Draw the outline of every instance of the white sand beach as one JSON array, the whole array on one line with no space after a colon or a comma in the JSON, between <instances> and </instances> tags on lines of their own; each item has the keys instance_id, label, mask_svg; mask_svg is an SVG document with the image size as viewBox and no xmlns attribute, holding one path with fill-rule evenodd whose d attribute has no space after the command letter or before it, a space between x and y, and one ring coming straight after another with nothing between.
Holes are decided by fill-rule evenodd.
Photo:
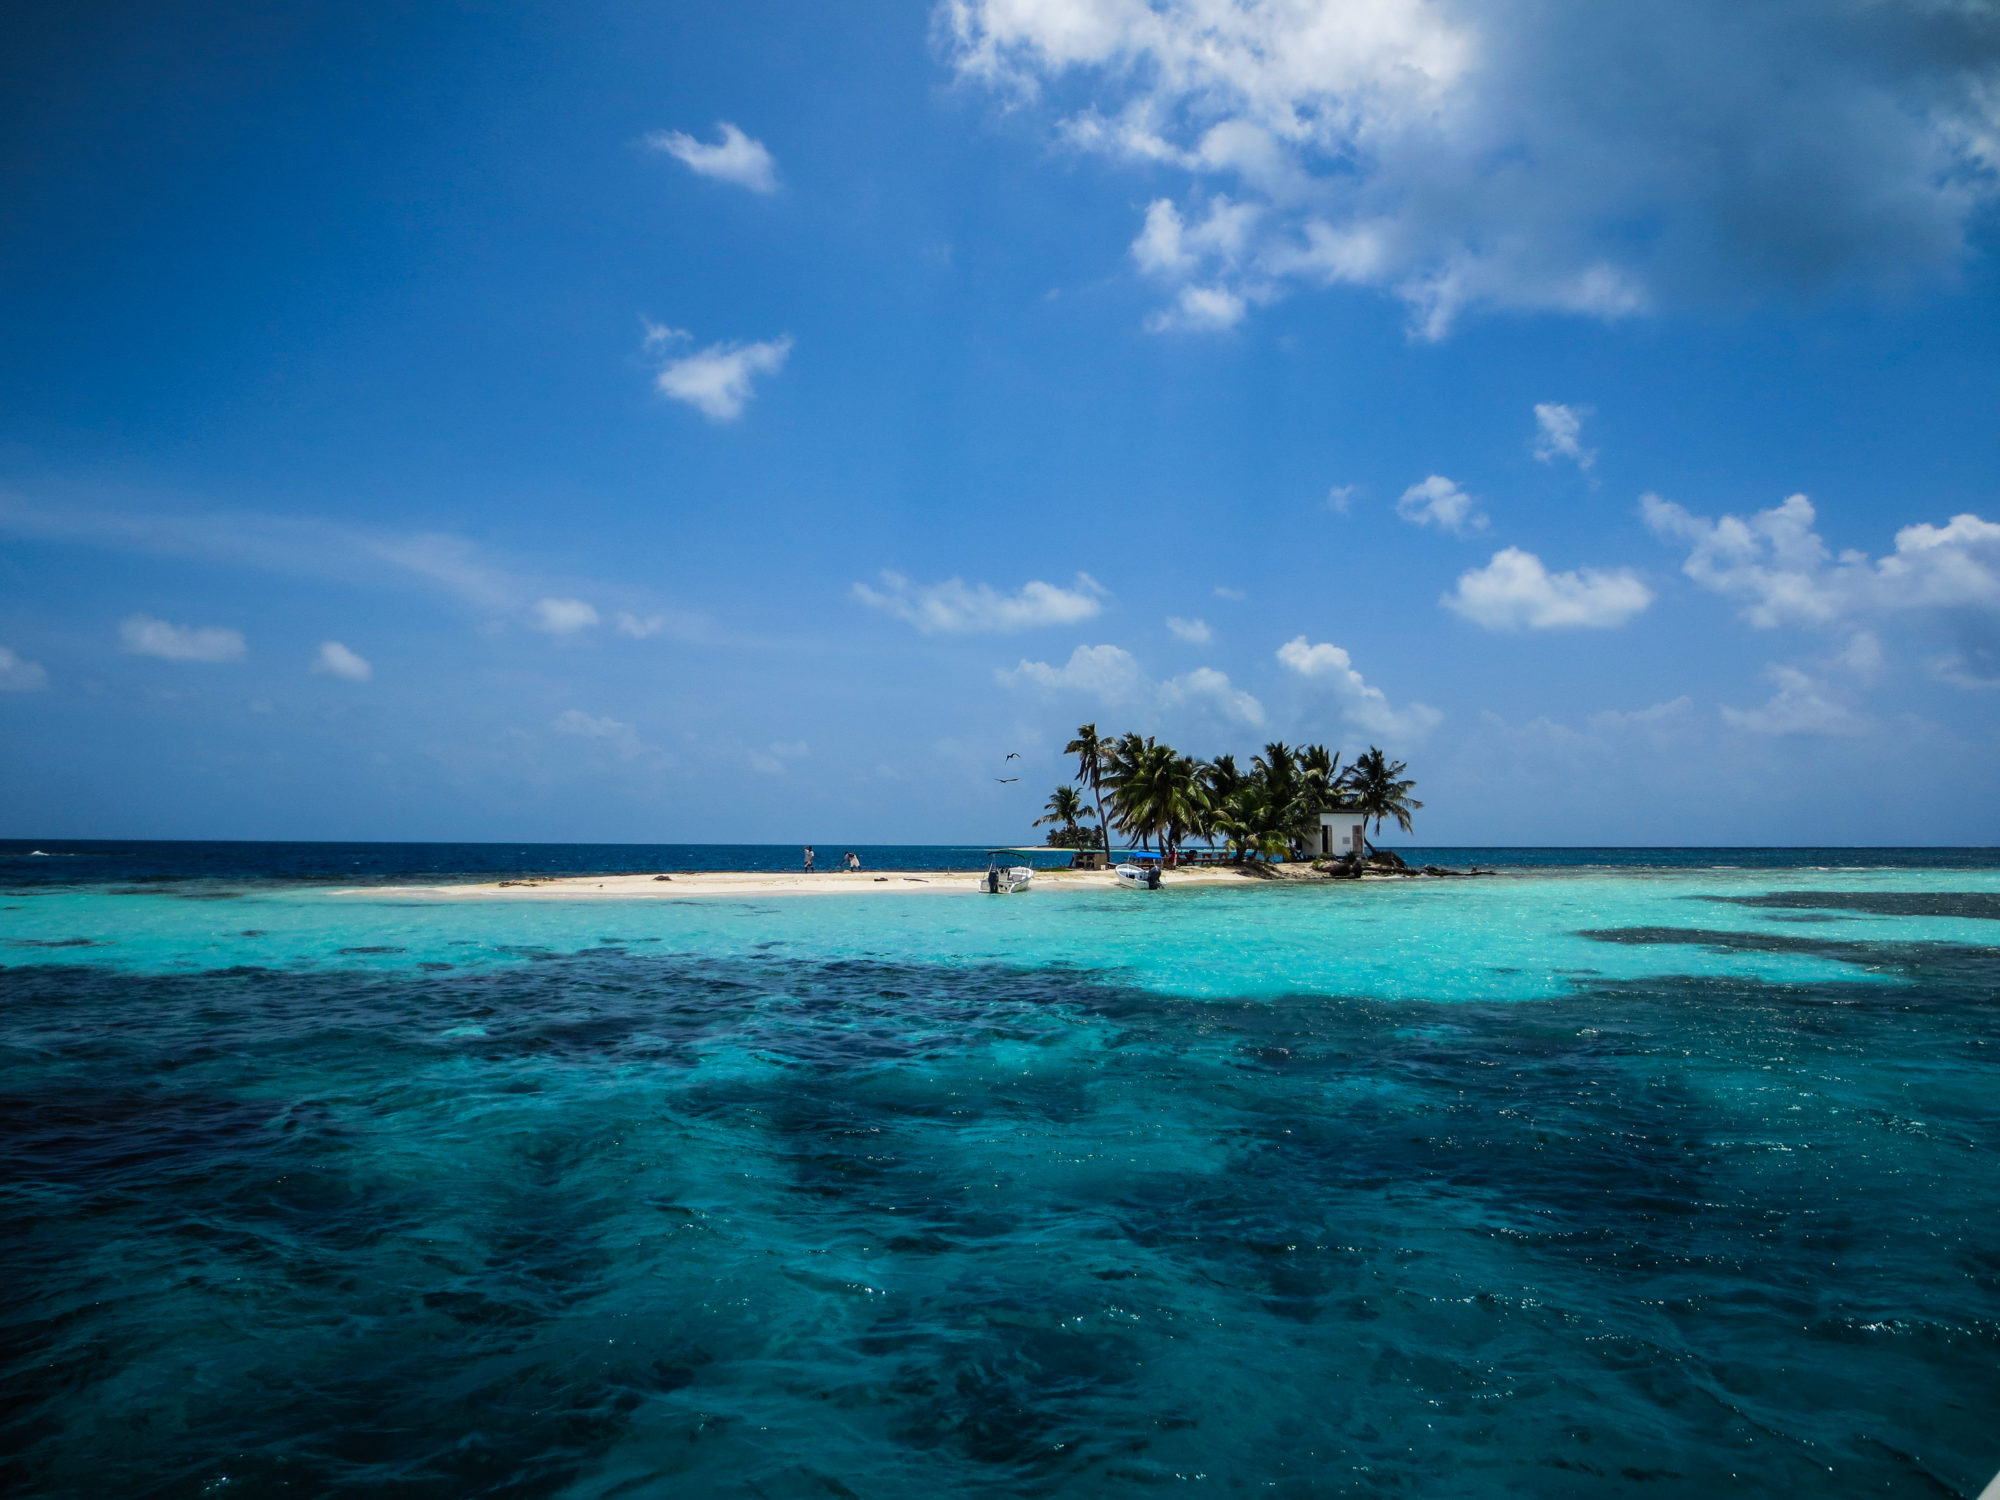
<instances>
[{"instance_id":1,"label":"white sand beach","mask_svg":"<svg viewBox=\"0 0 2000 1500\"><path fill-rule=\"evenodd\" d=\"M356 887L335 894L458 900L642 899L934 893L983 894L978 869L952 871L912 870L797 872L710 872L534 878L480 883ZM1255 866L1189 866L1166 872L1167 887L1322 882L1326 877L1305 864ZM1109 871L1037 870L1034 883L1039 887L1115 887L1115 878Z\"/></svg>"}]
</instances>

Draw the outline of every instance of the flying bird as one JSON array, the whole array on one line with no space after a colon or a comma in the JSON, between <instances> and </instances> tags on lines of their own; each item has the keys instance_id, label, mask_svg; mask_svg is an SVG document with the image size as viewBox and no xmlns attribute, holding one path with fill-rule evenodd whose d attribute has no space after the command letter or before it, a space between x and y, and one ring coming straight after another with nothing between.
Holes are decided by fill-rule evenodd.
<instances>
[{"instance_id":1,"label":"flying bird","mask_svg":"<svg viewBox=\"0 0 2000 1500\"><path fill-rule=\"evenodd\" d=\"M1011 760L1019 757L1019 752L1010 752L1003 758L1006 760Z\"/></svg>"},{"instance_id":2,"label":"flying bird","mask_svg":"<svg viewBox=\"0 0 2000 1500\"><path fill-rule=\"evenodd\" d=\"M1018 781L1020 778L1017 777L1013 778L995 778L1001 784L1011 784Z\"/></svg>"}]
</instances>

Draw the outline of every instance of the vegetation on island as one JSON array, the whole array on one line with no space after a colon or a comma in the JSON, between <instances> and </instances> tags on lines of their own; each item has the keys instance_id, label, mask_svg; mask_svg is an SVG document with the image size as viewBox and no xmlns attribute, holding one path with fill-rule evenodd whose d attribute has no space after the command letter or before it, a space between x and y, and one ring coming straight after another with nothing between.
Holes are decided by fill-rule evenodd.
<instances>
[{"instance_id":1,"label":"vegetation on island","mask_svg":"<svg viewBox=\"0 0 2000 1500\"><path fill-rule=\"evenodd\" d=\"M1316 846L1321 812L1363 812L1379 833L1385 821L1411 832L1413 813L1421 808L1405 765L1374 746L1343 768L1338 754L1319 744L1295 748L1280 742L1267 743L1244 770L1229 753L1204 762L1135 732L1114 739L1101 736L1095 724L1082 725L1063 752L1078 758L1074 783L1057 786L1035 826L1050 826L1050 846L1109 850L1112 830L1144 847L1177 848L1190 841L1221 845L1240 858L1285 859Z\"/></svg>"},{"instance_id":2,"label":"vegetation on island","mask_svg":"<svg viewBox=\"0 0 2000 1500\"><path fill-rule=\"evenodd\" d=\"M1087 848L1095 846L1098 832L1097 827L1080 823L1081 819L1089 816L1089 807L1075 786L1064 784L1057 787L1045 807L1043 816L1035 820L1035 826L1056 825L1046 840L1051 847Z\"/></svg>"}]
</instances>

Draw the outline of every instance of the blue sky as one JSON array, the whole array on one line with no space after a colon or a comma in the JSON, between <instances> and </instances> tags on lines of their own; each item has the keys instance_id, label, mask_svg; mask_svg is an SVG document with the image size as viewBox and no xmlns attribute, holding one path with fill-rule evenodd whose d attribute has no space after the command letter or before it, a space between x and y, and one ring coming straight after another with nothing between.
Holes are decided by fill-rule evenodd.
<instances>
[{"instance_id":1,"label":"blue sky","mask_svg":"<svg viewBox=\"0 0 2000 1500\"><path fill-rule=\"evenodd\" d=\"M1419 778L1425 843L2000 843L2000 218L2000 16L1977 4L1688 1L1643 17L1581 1L955 0L867 7L577 4L538 14L469 5L46 7L8 19L0 100L0 829L17 836L950 842L1024 837L1081 720L1244 757L1268 738L1390 748Z\"/></svg>"}]
</instances>

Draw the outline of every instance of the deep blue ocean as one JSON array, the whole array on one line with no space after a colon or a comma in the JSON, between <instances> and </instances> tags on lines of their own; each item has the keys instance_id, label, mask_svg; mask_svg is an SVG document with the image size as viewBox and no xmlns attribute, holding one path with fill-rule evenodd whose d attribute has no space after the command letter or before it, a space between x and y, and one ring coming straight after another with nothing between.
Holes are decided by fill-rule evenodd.
<instances>
[{"instance_id":1,"label":"deep blue ocean","mask_svg":"<svg viewBox=\"0 0 2000 1500\"><path fill-rule=\"evenodd\" d=\"M2000 1467L2000 850L1419 850L1405 857L1501 870L1494 879L1235 889L972 891L983 849L858 849L868 866L939 872L907 893L758 898L447 900L400 888L528 874L797 868L798 847L118 843L0 842L0 1491L10 1496L1131 1496L1165 1494L1470 1496L1975 1496Z\"/></svg>"}]
</instances>

